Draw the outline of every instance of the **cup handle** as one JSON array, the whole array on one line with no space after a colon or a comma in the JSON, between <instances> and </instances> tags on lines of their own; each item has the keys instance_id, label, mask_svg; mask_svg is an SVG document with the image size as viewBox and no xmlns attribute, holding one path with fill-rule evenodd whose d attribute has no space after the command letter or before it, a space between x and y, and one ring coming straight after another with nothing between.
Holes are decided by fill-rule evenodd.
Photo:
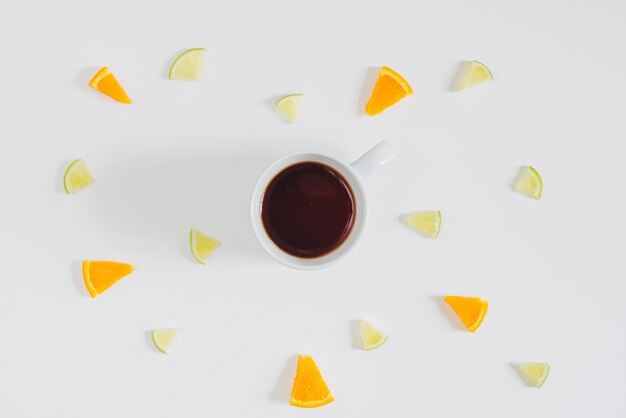
<instances>
[{"instance_id":1,"label":"cup handle","mask_svg":"<svg viewBox=\"0 0 626 418\"><path fill-rule=\"evenodd\" d=\"M385 140L384 140L372 148L350 165L357 171L361 178L366 178L379 170L383 166L397 157L398 153L397 149L392 144Z\"/></svg>"}]
</instances>

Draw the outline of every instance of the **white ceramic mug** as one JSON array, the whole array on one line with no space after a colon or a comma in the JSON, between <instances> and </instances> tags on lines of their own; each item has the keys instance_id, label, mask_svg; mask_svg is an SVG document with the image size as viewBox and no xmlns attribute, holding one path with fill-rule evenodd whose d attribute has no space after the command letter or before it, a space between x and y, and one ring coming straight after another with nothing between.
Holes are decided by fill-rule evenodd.
<instances>
[{"instance_id":1,"label":"white ceramic mug","mask_svg":"<svg viewBox=\"0 0 626 418\"><path fill-rule=\"evenodd\" d=\"M352 164L348 164L339 159L323 154L311 152L296 152L285 155L274 162L264 171L257 182L252 194L251 205L251 222L253 230L259 242L266 252L278 261L287 266L299 269L315 269L329 265L349 251L359 238L366 223L368 209L366 196L362 180L370 175L397 156L397 150L386 141L382 141L367 152ZM286 252L274 243L265 230L261 216L263 198L268 184L281 172L286 168L302 162L317 162L329 166L341 174L349 185L352 191L355 204L355 218L350 234L341 245L328 253L316 258L300 258Z\"/></svg>"}]
</instances>

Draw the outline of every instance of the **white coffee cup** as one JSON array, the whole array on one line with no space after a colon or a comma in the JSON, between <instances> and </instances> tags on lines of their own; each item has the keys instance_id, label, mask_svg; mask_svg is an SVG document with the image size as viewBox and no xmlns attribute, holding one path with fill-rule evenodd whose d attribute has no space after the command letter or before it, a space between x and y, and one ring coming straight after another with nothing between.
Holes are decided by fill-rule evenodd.
<instances>
[{"instance_id":1,"label":"white coffee cup","mask_svg":"<svg viewBox=\"0 0 626 418\"><path fill-rule=\"evenodd\" d=\"M323 154L304 151L290 153L274 161L263 173L257 182L252 194L250 211L252 228L259 242L265 251L275 259L283 264L293 268L309 270L324 267L336 261L352 248L359 238L366 223L368 208L365 190L361 181L375 172L381 167L397 156L397 150L388 141L382 141L367 152L352 164L348 164L339 159ZM263 198L267 187L274 177L288 167L303 162L318 162L331 167L344 177L352 191L355 204L355 219L349 236L335 249L317 258L301 258L287 253L272 241L265 229L261 215Z\"/></svg>"}]
</instances>

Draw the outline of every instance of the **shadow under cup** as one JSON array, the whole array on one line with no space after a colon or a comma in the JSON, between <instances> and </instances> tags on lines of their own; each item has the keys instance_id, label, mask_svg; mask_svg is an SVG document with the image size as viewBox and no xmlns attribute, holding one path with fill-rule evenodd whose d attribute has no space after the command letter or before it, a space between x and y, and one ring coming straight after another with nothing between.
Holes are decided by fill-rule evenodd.
<instances>
[{"instance_id":1,"label":"shadow under cup","mask_svg":"<svg viewBox=\"0 0 626 418\"><path fill-rule=\"evenodd\" d=\"M317 154L295 153L281 158L268 168L259 180L253 194L252 209L252 224L258 239L265 250L277 260L289 266L304 269L320 267L333 261L345 253L360 234L365 219L366 209L360 178L351 167L329 157Z\"/></svg>"}]
</instances>

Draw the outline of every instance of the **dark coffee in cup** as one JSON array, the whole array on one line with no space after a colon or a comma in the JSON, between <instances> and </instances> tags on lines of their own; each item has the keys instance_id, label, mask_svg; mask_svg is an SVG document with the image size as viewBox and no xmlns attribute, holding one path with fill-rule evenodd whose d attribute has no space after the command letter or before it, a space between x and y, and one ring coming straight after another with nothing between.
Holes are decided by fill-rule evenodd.
<instances>
[{"instance_id":1,"label":"dark coffee in cup","mask_svg":"<svg viewBox=\"0 0 626 418\"><path fill-rule=\"evenodd\" d=\"M266 188L261 205L261 219L267 234L276 245L287 253L300 258L314 258L323 256L338 248L349 236L355 221L356 209L354 196L349 184L341 174L331 167L318 162L301 162L285 168L272 179Z\"/></svg>"}]
</instances>

